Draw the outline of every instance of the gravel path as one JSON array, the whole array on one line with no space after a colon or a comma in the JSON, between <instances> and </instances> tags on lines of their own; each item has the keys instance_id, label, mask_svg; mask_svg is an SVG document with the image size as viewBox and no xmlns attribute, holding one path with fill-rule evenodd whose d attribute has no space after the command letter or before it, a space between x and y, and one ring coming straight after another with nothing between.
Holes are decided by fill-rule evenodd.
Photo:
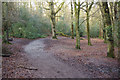
<instances>
[{"instance_id":1,"label":"gravel path","mask_svg":"<svg viewBox=\"0 0 120 80\"><path fill-rule=\"evenodd\" d=\"M89 75L85 75L82 71L79 71L73 67L69 66L66 64L62 62L57 60L53 55L52 53L45 50L44 49L45 45L44 43L44 39L40 39L36 40L27 45L26 45L24 49L25 49L26 54L28 54L28 57L27 55L29 62L30 63L31 63L33 67L37 68L38 69L35 73L34 76L35 74L36 78L87 78L88 76Z\"/></svg>"}]
</instances>

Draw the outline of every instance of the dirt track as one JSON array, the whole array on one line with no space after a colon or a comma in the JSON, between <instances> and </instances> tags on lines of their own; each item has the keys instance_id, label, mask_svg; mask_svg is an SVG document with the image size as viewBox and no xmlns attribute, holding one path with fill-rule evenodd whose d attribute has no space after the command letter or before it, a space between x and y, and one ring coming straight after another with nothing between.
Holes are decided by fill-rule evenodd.
<instances>
[{"instance_id":1,"label":"dirt track","mask_svg":"<svg viewBox=\"0 0 120 80\"><path fill-rule=\"evenodd\" d=\"M33 40L25 39L14 39L13 44L8 46L14 53L12 56L3 58L2 73L3 78L118 78L120 74L119 73L119 67L118 63L116 59L106 57L107 53L107 45L100 39L91 39L93 46L88 46L87 43L87 39L81 40L81 50L79 50L75 49L75 38L74 40L66 37L58 37L58 39L57 40L53 40L49 37L46 38ZM23 68L19 68L18 66L22 66L21 65L25 67L31 67L39 69L37 70L31 70Z\"/></svg>"},{"instance_id":2,"label":"dirt track","mask_svg":"<svg viewBox=\"0 0 120 80\"><path fill-rule=\"evenodd\" d=\"M38 39L40 40L36 40L32 42L28 45L25 47L25 50L28 55L27 57L29 58L30 64L31 62L33 66L38 69L35 74L38 78L42 77L40 78L78 78L78 77L82 78L89 77L83 73L84 72L79 71L73 67L68 66L67 64L63 63L56 59L53 55L53 53L45 51L44 48L45 47L44 40L46 39Z\"/></svg>"},{"instance_id":3,"label":"dirt track","mask_svg":"<svg viewBox=\"0 0 120 80\"><path fill-rule=\"evenodd\" d=\"M81 51L79 50L74 49L74 45L73 45L75 41L69 38L63 37L58 37L58 40L53 40L50 38L39 39L32 42L28 45L25 48L25 50L28 55L27 57L28 57L30 62L34 67L38 68L38 71L35 72L36 77L53 78L93 78L93 77L97 78L100 77L98 78L118 77L118 66L117 60L111 59L113 58L106 58L105 50L107 49L106 44L103 43L102 40L98 39L93 39L93 46L89 46L85 43L87 43L86 39L81 42L83 46ZM84 48L84 47L86 47L85 51Z\"/></svg>"}]
</instances>

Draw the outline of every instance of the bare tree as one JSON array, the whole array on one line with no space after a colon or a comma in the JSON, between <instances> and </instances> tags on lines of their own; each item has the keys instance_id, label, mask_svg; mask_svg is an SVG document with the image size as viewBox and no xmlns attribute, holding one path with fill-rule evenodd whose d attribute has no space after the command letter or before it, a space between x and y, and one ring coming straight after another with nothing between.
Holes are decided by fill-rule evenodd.
<instances>
[{"instance_id":1,"label":"bare tree","mask_svg":"<svg viewBox=\"0 0 120 80\"><path fill-rule=\"evenodd\" d=\"M45 8L43 9L50 10L50 17L52 24L52 37L53 39L57 39L55 27L56 25L56 20L55 22L56 15L61 9L64 4L64 2L61 3L58 7L56 11L55 12L54 4L55 6L55 2L52 0L49 2L48 1L49 7L50 8Z\"/></svg>"},{"instance_id":2,"label":"bare tree","mask_svg":"<svg viewBox=\"0 0 120 80\"><path fill-rule=\"evenodd\" d=\"M80 1L78 0L78 4L76 1L77 0L74 0L74 4L75 16L75 22L76 34L76 49L80 49L80 38L79 25L79 21L80 11L80 7L83 3L80 4Z\"/></svg>"},{"instance_id":3,"label":"bare tree","mask_svg":"<svg viewBox=\"0 0 120 80\"><path fill-rule=\"evenodd\" d=\"M89 14L92 7L94 3L92 1L90 5L90 7L87 1L86 4L86 8L85 10L82 6L81 9L83 9L86 13L87 21L86 19L87 25L87 35L88 41L88 45L92 45L91 42L90 37L90 33L89 20Z\"/></svg>"}]
</instances>

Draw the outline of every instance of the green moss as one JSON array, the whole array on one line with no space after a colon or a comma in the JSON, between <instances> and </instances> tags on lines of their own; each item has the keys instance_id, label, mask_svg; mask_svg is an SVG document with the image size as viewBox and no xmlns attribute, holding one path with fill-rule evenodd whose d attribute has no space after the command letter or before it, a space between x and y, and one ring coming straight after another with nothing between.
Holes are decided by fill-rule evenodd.
<instances>
[{"instance_id":1,"label":"green moss","mask_svg":"<svg viewBox=\"0 0 120 80\"><path fill-rule=\"evenodd\" d=\"M13 44L9 42L10 41L4 40L1 42L7 44Z\"/></svg>"},{"instance_id":2,"label":"green moss","mask_svg":"<svg viewBox=\"0 0 120 80\"><path fill-rule=\"evenodd\" d=\"M57 39L57 37L55 36L53 36L52 39Z\"/></svg>"},{"instance_id":3,"label":"green moss","mask_svg":"<svg viewBox=\"0 0 120 80\"><path fill-rule=\"evenodd\" d=\"M107 28L106 26L107 34L107 40L112 41L113 40L112 31L112 26L108 26Z\"/></svg>"},{"instance_id":4,"label":"green moss","mask_svg":"<svg viewBox=\"0 0 120 80\"><path fill-rule=\"evenodd\" d=\"M114 54L112 53L108 53L107 51L107 57L115 58Z\"/></svg>"},{"instance_id":5,"label":"green moss","mask_svg":"<svg viewBox=\"0 0 120 80\"><path fill-rule=\"evenodd\" d=\"M72 39L74 39L73 35L71 38Z\"/></svg>"},{"instance_id":6,"label":"green moss","mask_svg":"<svg viewBox=\"0 0 120 80\"><path fill-rule=\"evenodd\" d=\"M81 50L80 46L76 45L76 49L80 49Z\"/></svg>"},{"instance_id":7,"label":"green moss","mask_svg":"<svg viewBox=\"0 0 120 80\"><path fill-rule=\"evenodd\" d=\"M90 46L92 46L92 44L90 43L87 44Z\"/></svg>"},{"instance_id":8,"label":"green moss","mask_svg":"<svg viewBox=\"0 0 120 80\"><path fill-rule=\"evenodd\" d=\"M107 41L108 46L107 57L115 58L113 57L115 57L114 52L114 45L112 41Z\"/></svg>"},{"instance_id":9,"label":"green moss","mask_svg":"<svg viewBox=\"0 0 120 80\"><path fill-rule=\"evenodd\" d=\"M61 32L56 32L57 35L67 37L71 37ZM73 36L73 38L74 38L74 37Z\"/></svg>"},{"instance_id":10,"label":"green moss","mask_svg":"<svg viewBox=\"0 0 120 80\"><path fill-rule=\"evenodd\" d=\"M104 43L107 43L106 39L105 41L104 39Z\"/></svg>"}]
</instances>

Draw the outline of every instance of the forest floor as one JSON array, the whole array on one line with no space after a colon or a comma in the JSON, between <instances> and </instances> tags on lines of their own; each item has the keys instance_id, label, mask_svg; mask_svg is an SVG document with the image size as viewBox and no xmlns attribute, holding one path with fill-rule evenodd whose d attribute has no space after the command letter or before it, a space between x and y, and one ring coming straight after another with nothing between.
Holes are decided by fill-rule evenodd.
<instances>
[{"instance_id":1,"label":"forest floor","mask_svg":"<svg viewBox=\"0 0 120 80\"><path fill-rule=\"evenodd\" d=\"M117 59L110 58L106 57L107 53L107 45L101 39L93 38L91 40L93 46L88 46L87 43L87 39L85 39L81 40L81 50L79 50L75 49L75 38L74 40L66 37L58 37L58 39L56 40L54 40L49 37L45 38L44 38L33 40L16 38L10 43L13 43L13 45L9 45L10 49L15 53L9 57L3 57L2 74L4 79L5 78L118 78L120 74L119 73L119 64L117 60Z\"/></svg>"}]
</instances>

